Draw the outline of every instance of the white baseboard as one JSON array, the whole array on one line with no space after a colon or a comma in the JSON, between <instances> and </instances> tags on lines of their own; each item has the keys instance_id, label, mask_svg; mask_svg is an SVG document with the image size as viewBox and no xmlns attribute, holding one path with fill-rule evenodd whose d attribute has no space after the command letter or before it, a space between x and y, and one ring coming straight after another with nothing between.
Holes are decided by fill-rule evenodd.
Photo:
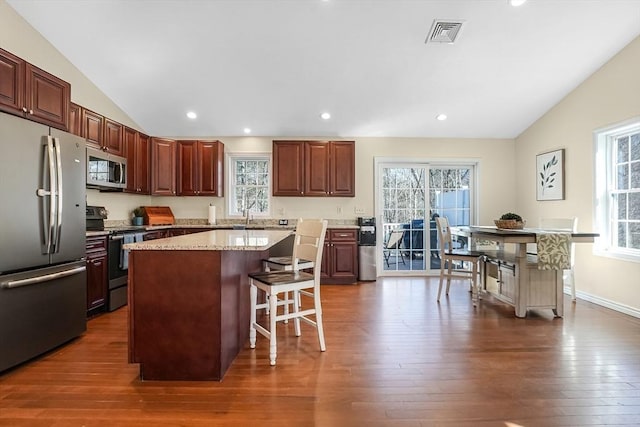
<instances>
[{"instance_id":1,"label":"white baseboard","mask_svg":"<svg viewBox=\"0 0 640 427\"><path fill-rule=\"evenodd\" d=\"M633 317L640 318L640 311L639 309L622 304L602 298L594 296L590 294L578 291L576 291L576 297L589 302L614 310ZM570 287L564 287L564 293L570 295L571 293Z\"/></svg>"}]
</instances>

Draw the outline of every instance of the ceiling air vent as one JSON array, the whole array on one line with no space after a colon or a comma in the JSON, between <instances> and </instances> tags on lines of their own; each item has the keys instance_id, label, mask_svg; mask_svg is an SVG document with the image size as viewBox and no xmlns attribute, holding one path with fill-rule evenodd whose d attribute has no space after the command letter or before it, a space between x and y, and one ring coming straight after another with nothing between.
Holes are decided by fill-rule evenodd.
<instances>
[{"instance_id":1,"label":"ceiling air vent","mask_svg":"<svg viewBox=\"0 0 640 427\"><path fill-rule=\"evenodd\" d=\"M446 20L434 20L430 31L425 43L454 43L456 39L459 35L464 21Z\"/></svg>"}]
</instances>

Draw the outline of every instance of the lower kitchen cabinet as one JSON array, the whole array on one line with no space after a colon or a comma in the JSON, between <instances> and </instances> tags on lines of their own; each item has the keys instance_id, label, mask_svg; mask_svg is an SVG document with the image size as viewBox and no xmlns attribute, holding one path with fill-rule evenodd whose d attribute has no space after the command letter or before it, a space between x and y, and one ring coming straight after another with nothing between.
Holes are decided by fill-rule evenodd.
<instances>
[{"instance_id":1,"label":"lower kitchen cabinet","mask_svg":"<svg viewBox=\"0 0 640 427\"><path fill-rule=\"evenodd\" d=\"M357 282L358 268L358 260L357 229L328 229L325 240L321 270L321 283L332 284L351 284Z\"/></svg>"},{"instance_id":2,"label":"lower kitchen cabinet","mask_svg":"<svg viewBox=\"0 0 640 427\"><path fill-rule=\"evenodd\" d=\"M105 309L107 295L108 281L107 246L107 236L86 237L86 257L87 279L87 316L99 313Z\"/></svg>"}]
</instances>

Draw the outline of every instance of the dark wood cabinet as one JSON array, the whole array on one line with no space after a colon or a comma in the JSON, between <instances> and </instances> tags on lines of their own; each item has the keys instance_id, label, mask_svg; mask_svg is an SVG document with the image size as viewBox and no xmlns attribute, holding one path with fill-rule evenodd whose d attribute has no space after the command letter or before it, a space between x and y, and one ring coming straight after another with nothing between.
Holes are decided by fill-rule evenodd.
<instances>
[{"instance_id":1,"label":"dark wood cabinet","mask_svg":"<svg viewBox=\"0 0 640 427\"><path fill-rule=\"evenodd\" d=\"M177 141L163 138L151 138L151 195L172 196L176 195L176 149Z\"/></svg>"},{"instance_id":2,"label":"dark wood cabinet","mask_svg":"<svg viewBox=\"0 0 640 427\"><path fill-rule=\"evenodd\" d=\"M341 197L355 197L355 143L352 141L333 141L329 143L330 160L329 165L329 190L330 196Z\"/></svg>"},{"instance_id":3,"label":"dark wood cabinet","mask_svg":"<svg viewBox=\"0 0 640 427\"><path fill-rule=\"evenodd\" d=\"M78 136L82 136L82 107L79 105L74 103L70 103L69 116L69 127L68 131L73 134Z\"/></svg>"},{"instance_id":4,"label":"dark wood cabinet","mask_svg":"<svg viewBox=\"0 0 640 427\"><path fill-rule=\"evenodd\" d=\"M101 115L85 108L81 108L81 134L86 140L88 146L92 146L99 149L103 149L103 131L104 117Z\"/></svg>"},{"instance_id":5,"label":"dark wood cabinet","mask_svg":"<svg viewBox=\"0 0 640 427\"><path fill-rule=\"evenodd\" d=\"M329 229L326 234L321 269L321 282L329 284L350 284L357 282L358 267L357 229Z\"/></svg>"},{"instance_id":6,"label":"dark wood cabinet","mask_svg":"<svg viewBox=\"0 0 640 427\"><path fill-rule=\"evenodd\" d=\"M274 141L272 150L273 162L272 180L273 188L272 192L274 196L300 196L304 195L304 183L303 179L304 165L304 144L298 141Z\"/></svg>"},{"instance_id":7,"label":"dark wood cabinet","mask_svg":"<svg viewBox=\"0 0 640 427\"><path fill-rule=\"evenodd\" d=\"M103 149L109 153L121 156L125 156L125 150L123 140L123 131L124 125L105 117L103 131Z\"/></svg>"},{"instance_id":8,"label":"dark wood cabinet","mask_svg":"<svg viewBox=\"0 0 640 427\"><path fill-rule=\"evenodd\" d=\"M304 143L304 196L325 196L329 195L329 167L330 159L329 144L325 142L315 141L309 141Z\"/></svg>"},{"instance_id":9,"label":"dark wood cabinet","mask_svg":"<svg viewBox=\"0 0 640 427\"><path fill-rule=\"evenodd\" d=\"M273 141L273 196L355 197L355 143L351 141Z\"/></svg>"},{"instance_id":10,"label":"dark wood cabinet","mask_svg":"<svg viewBox=\"0 0 640 427\"><path fill-rule=\"evenodd\" d=\"M182 140L177 142L177 194L184 196L196 195L201 196L223 196L223 173L224 145L219 141L196 141Z\"/></svg>"},{"instance_id":11,"label":"dark wood cabinet","mask_svg":"<svg viewBox=\"0 0 640 427\"><path fill-rule=\"evenodd\" d=\"M150 137L146 135L142 134L131 128L124 127L123 134L123 140L127 161L127 186L124 191L140 194L150 194L149 163Z\"/></svg>"},{"instance_id":12,"label":"dark wood cabinet","mask_svg":"<svg viewBox=\"0 0 640 427\"><path fill-rule=\"evenodd\" d=\"M86 237L86 257L87 279L87 314L90 315L103 311L105 307L108 289L108 275L107 252L107 236Z\"/></svg>"},{"instance_id":13,"label":"dark wood cabinet","mask_svg":"<svg viewBox=\"0 0 640 427\"><path fill-rule=\"evenodd\" d=\"M0 110L21 116L31 120L64 130L68 130L69 120L70 97L71 89L70 84L8 52L0 49Z\"/></svg>"}]
</instances>

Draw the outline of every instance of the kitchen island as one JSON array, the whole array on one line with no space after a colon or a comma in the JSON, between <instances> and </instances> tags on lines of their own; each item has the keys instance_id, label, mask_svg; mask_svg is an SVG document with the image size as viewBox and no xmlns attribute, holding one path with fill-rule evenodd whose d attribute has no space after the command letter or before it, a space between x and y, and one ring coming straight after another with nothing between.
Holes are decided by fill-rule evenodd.
<instances>
[{"instance_id":1,"label":"kitchen island","mask_svg":"<svg viewBox=\"0 0 640 427\"><path fill-rule=\"evenodd\" d=\"M248 272L261 271L261 260L267 257L270 248L290 235L292 231L250 230L215 230L124 245L129 251L129 363L140 363L140 375L142 380L220 380L248 339L250 311Z\"/></svg>"}]
</instances>

